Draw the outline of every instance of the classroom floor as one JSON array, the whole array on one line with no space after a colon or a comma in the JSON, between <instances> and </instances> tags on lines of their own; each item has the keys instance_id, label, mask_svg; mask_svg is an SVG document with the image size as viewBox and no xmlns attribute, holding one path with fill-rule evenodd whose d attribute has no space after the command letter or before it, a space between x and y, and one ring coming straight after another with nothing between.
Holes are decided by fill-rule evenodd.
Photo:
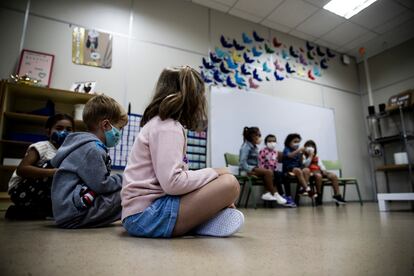
<instances>
[{"instance_id":1,"label":"classroom floor","mask_svg":"<svg viewBox=\"0 0 414 276\"><path fill-rule=\"evenodd\" d=\"M414 275L414 213L409 211L399 212L379 213L376 203L367 203L362 207L356 203L352 203L340 208L330 204L315 208L306 206L296 209L242 209L246 218L245 226L239 234L230 238L214 238L188 237L166 240L132 238L128 236L119 224L108 228L75 230L62 230L55 227L51 221L24 222L11 222L3 220L4 212L0 212L0 275L11 275L259 275Z\"/></svg>"}]
</instances>

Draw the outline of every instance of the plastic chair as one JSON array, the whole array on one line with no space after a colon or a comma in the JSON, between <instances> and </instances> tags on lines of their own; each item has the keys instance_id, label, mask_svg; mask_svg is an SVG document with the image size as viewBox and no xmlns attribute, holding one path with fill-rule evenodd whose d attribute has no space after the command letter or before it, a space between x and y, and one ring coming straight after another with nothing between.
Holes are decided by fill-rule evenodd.
<instances>
[{"instance_id":1,"label":"plastic chair","mask_svg":"<svg viewBox=\"0 0 414 276\"><path fill-rule=\"evenodd\" d=\"M241 190L239 198L237 205L240 205L242 197L243 197L244 191L246 188L244 186L248 186L248 191L247 196L245 202L245 208L247 208L248 200L249 202L250 195L252 195L253 201L253 205L255 209L257 208L256 195L254 191L253 186L261 186L263 185L263 181L259 178L255 176L253 176L241 175L239 171L239 174L235 175L241 186ZM229 153L225 153L224 155L226 166L239 166L239 155Z\"/></svg>"},{"instance_id":2,"label":"plastic chair","mask_svg":"<svg viewBox=\"0 0 414 276\"><path fill-rule=\"evenodd\" d=\"M338 182L339 186L343 186L343 197L345 200L346 190L346 186L349 185L355 185L358 194L360 205L362 206L363 204L357 179L355 178L346 178L342 177L342 167L340 162L338 161L326 160L322 160L323 165L325 166L326 170L331 171L339 171L339 175ZM323 179L322 189L322 193L323 195L323 190L325 186L332 186L332 182L331 181L327 179Z\"/></svg>"}]
</instances>

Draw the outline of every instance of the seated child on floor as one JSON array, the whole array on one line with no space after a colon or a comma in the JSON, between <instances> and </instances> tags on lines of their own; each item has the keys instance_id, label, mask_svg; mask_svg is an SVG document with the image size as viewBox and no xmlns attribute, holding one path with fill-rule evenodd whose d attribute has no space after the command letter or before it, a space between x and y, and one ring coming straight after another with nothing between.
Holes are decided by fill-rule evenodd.
<instances>
[{"instance_id":1,"label":"seated child on floor","mask_svg":"<svg viewBox=\"0 0 414 276\"><path fill-rule=\"evenodd\" d=\"M168 238L185 235L189 233L193 234L223 237L232 235L240 229L244 221L243 213L235 209L234 203L239 193L240 186L235 177L225 168L218 169L208 168L197 170L189 170L186 154L186 138L185 129L194 130L200 129L206 119L206 101L204 83L200 74L194 69L188 66L172 68L167 68L163 70L157 82L154 96L151 102L146 108L141 121L141 129L133 145L127 166L124 173L122 193L122 218L123 226L131 236L155 238Z\"/></svg>"},{"instance_id":2,"label":"seated child on floor","mask_svg":"<svg viewBox=\"0 0 414 276\"><path fill-rule=\"evenodd\" d=\"M74 130L74 121L71 116L64 114L56 114L48 118L45 126L49 140L35 143L30 145L27 150L26 154L9 181L9 188L8 192L11 200L14 204L9 207L5 215L6 219L44 219L49 216L52 217L51 192L51 185L56 169L52 168L48 163L56 154L57 149L61 146L67 135Z\"/></svg>"},{"instance_id":3,"label":"seated child on floor","mask_svg":"<svg viewBox=\"0 0 414 276\"><path fill-rule=\"evenodd\" d=\"M107 148L116 146L120 140L122 128L126 125L128 119L127 114L120 104L110 97L103 95L99 95L92 98L86 103L83 113L83 120L89 131L70 134L55 156L51 161L52 166L58 168L52 183L52 198L53 212L56 224L60 227L67 228L96 227L105 226L121 218L121 206L120 193L122 178L121 174L111 175L111 161Z\"/></svg>"}]
</instances>

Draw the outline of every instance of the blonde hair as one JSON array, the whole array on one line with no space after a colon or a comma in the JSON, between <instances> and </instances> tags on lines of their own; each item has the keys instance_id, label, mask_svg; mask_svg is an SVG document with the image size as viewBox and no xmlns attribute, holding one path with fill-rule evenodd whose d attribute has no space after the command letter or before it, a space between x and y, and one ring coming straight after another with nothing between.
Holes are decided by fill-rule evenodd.
<instances>
[{"instance_id":1,"label":"blonde hair","mask_svg":"<svg viewBox=\"0 0 414 276\"><path fill-rule=\"evenodd\" d=\"M113 124L123 123L125 125L128 121L128 117L126 112L122 106L112 98L108 96L104 95L98 95L88 100L83 111L83 120L86 125L90 130L94 130L100 121L107 119Z\"/></svg>"},{"instance_id":2,"label":"blonde hair","mask_svg":"<svg viewBox=\"0 0 414 276\"><path fill-rule=\"evenodd\" d=\"M171 118L179 122L188 129L193 130L200 129L207 119L206 108L206 99L205 95L204 82L200 74L194 69L188 66L168 68L163 70L157 82L154 96L151 102L146 108L141 121L141 127L154 117L158 116L163 120Z\"/></svg>"}]
</instances>

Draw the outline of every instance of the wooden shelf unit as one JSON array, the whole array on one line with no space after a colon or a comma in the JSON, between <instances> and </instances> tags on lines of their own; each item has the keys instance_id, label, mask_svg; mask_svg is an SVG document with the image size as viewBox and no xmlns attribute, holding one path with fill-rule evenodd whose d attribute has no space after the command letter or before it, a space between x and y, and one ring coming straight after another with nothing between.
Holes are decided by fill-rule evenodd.
<instances>
[{"instance_id":1,"label":"wooden shelf unit","mask_svg":"<svg viewBox=\"0 0 414 276\"><path fill-rule=\"evenodd\" d=\"M408 170L409 166L408 164L402 164L398 165L392 164L390 165L383 165L376 168L377 171L384 171L382 172L389 171L403 171ZM410 166L414 166L414 163L413 165Z\"/></svg>"},{"instance_id":2,"label":"wooden shelf unit","mask_svg":"<svg viewBox=\"0 0 414 276\"><path fill-rule=\"evenodd\" d=\"M46 136L45 130L44 126L47 120L48 116L35 115L30 113L46 106L47 101L52 101L55 106L55 113L65 113L73 116L74 109L74 105L79 104L85 104L93 95L62 90L31 86L21 84L9 83L1 80L0 85L0 193L7 193L8 182L16 166L3 166L3 158L23 158L27 148L34 141L25 141L18 139L10 139L12 133ZM76 131L85 131L86 127L83 121L75 120L75 127Z\"/></svg>"}]
</instances>

